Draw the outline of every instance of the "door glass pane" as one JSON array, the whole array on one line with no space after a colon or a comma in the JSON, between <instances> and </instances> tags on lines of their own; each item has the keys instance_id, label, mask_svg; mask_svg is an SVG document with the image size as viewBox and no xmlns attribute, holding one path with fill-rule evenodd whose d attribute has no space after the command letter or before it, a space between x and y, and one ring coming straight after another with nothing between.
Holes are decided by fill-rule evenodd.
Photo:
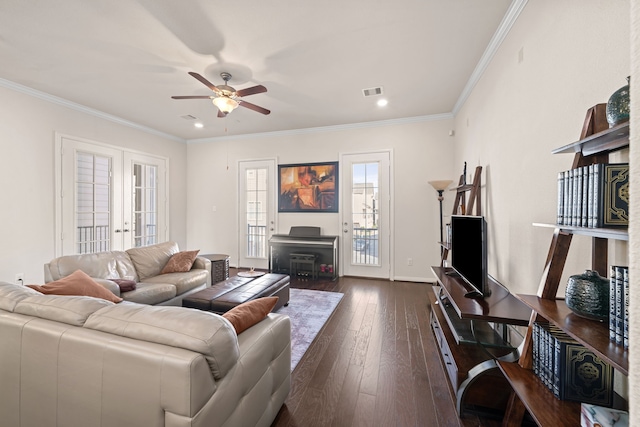
<instances>
[{"instance_id":1,"label":"door glass pane","mask_svg":"<svg viewBox=\"0 0 640 427\"><path fill-rule=\"evenodd\" d=\"M352 183L351 194L352 205L351 209L352 217L351 221L352 225L352 251L351 264L379 266L379 245L378 224L380 220L378 207L379 173L379 162L353 164L352 171Z\"/></svg>"},{"instance_id":2,"label":"door glass pane","mask_svg":"<svg viewBox=\"0 0 640 427\"><path fill-rule=\"evenodd\" d=\"M267 241L266 237L267 221L267 169L247 169L245 178L246 180L246 204L245 209L246 213L245 217L247 230L246 253L247 258L266 258Z\"/></svg>"},{"instance_id":3,"label":"door glass pane","mask_svg":"<svg viewBox=\"0 0 640 427\"><path fill-rule=\"evenodd\" d=\"M111 166L111 158L90 153L78 152L76 159L76 177L75 190L76 194L75 211L76 224L75 243L76 251L80 254L110 250L110 195L111 185L109 173Z\"/></svg>"},{"instance_id":4,"label":"door glass pane","mask_svg":"<svg viewBox=\"0 0 640 427\"><path fill-rule=\"evenodd\" d=\"M145 246L158 243L157 217L158 209L158 195L157 166L153 165L133 164L133 215L132 219L133 243L135 247Z\"/></svg>"}]
</instances>

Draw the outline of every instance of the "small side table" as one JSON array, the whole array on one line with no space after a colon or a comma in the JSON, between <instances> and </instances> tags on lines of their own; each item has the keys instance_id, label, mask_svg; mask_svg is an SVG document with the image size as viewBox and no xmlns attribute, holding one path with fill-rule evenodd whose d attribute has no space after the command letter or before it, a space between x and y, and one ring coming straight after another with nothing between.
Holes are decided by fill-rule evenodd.
<instances>
[{"instance_id":1,"label":"small side table","mask_svg":"<svg viewBox=\"0 0 640 427\"><path fill-rule=\"evenodd\" d=\"M198 256L211 260L211 283L213 284L221 282L229 278L229 255L223 254L206 254Z\"/></svg>"}]
</instances>

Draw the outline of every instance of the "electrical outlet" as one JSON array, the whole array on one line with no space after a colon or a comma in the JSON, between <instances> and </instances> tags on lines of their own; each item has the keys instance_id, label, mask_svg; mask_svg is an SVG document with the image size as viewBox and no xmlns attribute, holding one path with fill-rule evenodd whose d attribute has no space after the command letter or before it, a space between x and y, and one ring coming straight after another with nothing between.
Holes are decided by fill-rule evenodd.
<instances>
[{"instance_id":1,"label":"electrical outlet","mask_svg":"<svg viewBox=\"0 0 640 427\"><path fill-rule=\"evenodd\" d=\"M24 284L24 273L17 273L15 276L15 284L22 285Z\"/></svg>"},{"instance_id":2,"label":"electrical outlet","mask_svg":"<svg viewBox=\"0 0 640 427\"><path fill-rule=\"evenodd\" d=\"M412 258L408 258L407 260L407 264L408 266L412 266L413 264L413 260Z\"/></svg>"}]
</instances>

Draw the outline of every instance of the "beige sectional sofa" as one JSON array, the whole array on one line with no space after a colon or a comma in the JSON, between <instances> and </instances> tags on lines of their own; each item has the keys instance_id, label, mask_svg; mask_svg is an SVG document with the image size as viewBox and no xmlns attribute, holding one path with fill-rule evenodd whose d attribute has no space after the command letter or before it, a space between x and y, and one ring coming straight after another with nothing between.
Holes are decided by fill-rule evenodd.
<instances>
[{"instance_id":1,"label":"beige sectional sofa","mask_svg":"<svg viewBox=\"0 0 640 427\"><path fill-rule=\"evenodd\" d=\"M238 335L227 320L213 313L188 308L151 306L123 301L117 304L93 297L43 295L27 287L0 282L0 425L7 427L46 427L53 426L84 427L155 427L270 426L290 390L290 322L287 316L272 313L264 320Z\"/></svg>"},{"instance_id":2,"label":"beige sectional sofa","mask_svg":"<svg viewBox=\"0 0 640 427\"><path fill-rule=\"evenodd\" d=\"M88 254L64 256L54 259L44 266L45 282L51 282L67 276L78 270L82 270L99 283L127 301L153 305L181 305L182 298L203 289L211 285L211 261L201 257L196 258L191 271L165 274L160 273L173 254L180 252L176 242L166 242L148 246L134 248L124 251L111 251ZM124 279L128 277L137 282L135 290L121 293L118 285L110 279Z\"/></svg>"}]
</instances>

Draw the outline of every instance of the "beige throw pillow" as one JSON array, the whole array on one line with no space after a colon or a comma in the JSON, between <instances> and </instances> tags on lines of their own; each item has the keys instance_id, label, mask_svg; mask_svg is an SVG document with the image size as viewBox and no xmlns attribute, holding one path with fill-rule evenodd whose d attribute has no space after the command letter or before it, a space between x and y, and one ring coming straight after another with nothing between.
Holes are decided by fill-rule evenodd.
<instances>
[{"instance_id":1,"label":"beige throw pillow","mask_svg":"<svg viewBox=\"0 0 640 427\"><path fill-rule=\"evenodd\" d=\"M76 270L75 272L65 277L53 282L48 283L44 285L26 285L29 287L44 294L63 295L88 296L104 299L116 303L120 302L123 300L99 284L81 270Z\"/></svg>"},{"instance_id":2,"label":"beige throw pillow","mask_svg":"<svg viewBox=\"0 0 640 427\"><path fill-rule=\"evenodd\" d=\"M276 296L274 297L268 297L260 298L246 302L235 307L222 315L224 317L231 322L238 334L263 320L271 311L275 306L279 298Z\"/></svg>"},{"instance_id":3,"label":"beige throw pillow","mask_svg":"<svg viewBox=\"0 0 640 427\"><path fill-rule=\"evenodd\" d=\"M182 251L177 253L172 256L164 267L161 271L161 274L164 274L178 272L187 272L191 269L199 251L198 249L193 251Z\"/></svg>"}]
</instances>

